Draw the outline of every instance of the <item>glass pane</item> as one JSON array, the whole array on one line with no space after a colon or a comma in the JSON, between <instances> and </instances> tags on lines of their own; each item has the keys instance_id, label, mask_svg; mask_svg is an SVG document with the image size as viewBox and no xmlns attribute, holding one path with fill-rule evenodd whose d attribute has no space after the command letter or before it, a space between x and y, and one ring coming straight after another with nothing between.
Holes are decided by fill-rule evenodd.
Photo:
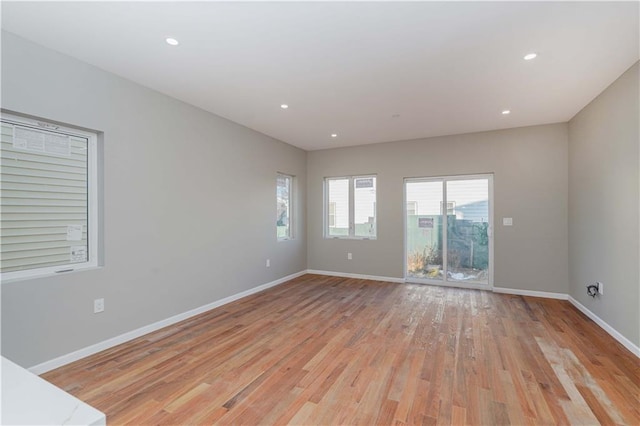
<instances>
[{"instance_id":1,"label":"glass pane","mask_svg":"<svg viewBox=\"0 0 640 426\"><path fill-rule=\"evenodd\" d=\"M443 198L443 184L440 180L430 182L406 182L407 210L407 269L409 277L443 280L442 239L442 221L441 209Z\"/></svg>"},{"instance_id":2,"label":"glass pane","mask_svg":"<svg viewBox=\"0 0 640 426\"><path fill-rule=\"evenodd\" d=\"M376 177L367 177L365 178L354 178L354 211L355 237L376 238Z\"/></svg>"},{"instance_id":3,"label":"glass pane","mask_svg":"<svg viewBox=\"0 0 640 426\"><path fill-rule=\"evenodd\" d=\"M2 122L0 136L0 147L2 194L0 198L0 233L3 237L0 252L0 269L2 273L21 271L72 264L86 263L89 259L88 227L94 225L88 221L89 208L88 171L88 139L65 134L15 125Z\"/></svg>"},{"instance_id":4,"label":"glass pane","mask_svg":"<svg viewBox=\"0 0 640 426\"><path fill-rule=\"evenodd\" d=\"M291 238L290 215L290 198L291 178L290 176L278 175L277 180L277 238L282 239Z\"/></svg>"},{"instance_id":5,"label":"glass pane","mask_svg":"<svg viewBox=\"0 0 640 426\"><path fill-rule=\"evenodd\" d=\"M472 180L459 180L447 181L447 208L448 212L447 247L447 279L453 281L466 281L488 283L489 248L488 244L489 206L487 179L476 179Z\"/></svg>"},{"instance_id":6,"label":"glass pane","mask_svg":"<svg viewBox=\"0 0 640 426\"><path fill-rule=\"evenodd\" d=\"M327 222L329 236L349 236L349 179L327 179L328 201L327 211L328 215Z\"/></svg>"}]
</instances>

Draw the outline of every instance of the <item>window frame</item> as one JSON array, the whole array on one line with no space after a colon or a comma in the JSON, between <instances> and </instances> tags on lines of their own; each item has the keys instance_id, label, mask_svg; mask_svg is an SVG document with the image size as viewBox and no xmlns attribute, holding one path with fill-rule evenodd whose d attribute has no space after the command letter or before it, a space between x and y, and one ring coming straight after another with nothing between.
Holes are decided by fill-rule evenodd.
<instances>
[{"instance_id":1,"label":"window frame","mask_svg":"<svg viewBox=\"0 0 640 426\"><path fill-rule=\"evenodd\" d=\"M323 237L326 239L376 240L377 236L377 174L362 174L364 175L338 176L325 177L323 181ZM376 188L375 201L373 202L375 234L374 236L355 236L355 181L358 179L365 179L367 178L374 178L376 181ZM329 188L329 181L334 180L344 180L348 180L348 224L349 234L344 236L338 235L332 235L329 233L330 221L329 217L330 213ZM334 213L334 224L336 219Z\"/></svg>"},{"instance_id":2,"label":"window frame","mask_svg":"<svg viewBox=\"0 0 640 426\"><path fill-rule=\"evenodd\" d=\"M278 201L277 189L278 185L277 183L279 178L285 178L289 179L288 198L288 222L289 220L288 229L289 231L287 236L283 237L279 237L277 231L277 219L276 222L276 233L277 241L288 241L294 239L294 231L293 224L294 226L293 202L294 176L292 175L280 172L276 172L276 205ZM276 207L276 215L277 213L277 205Z\"/></svg>"},{"instance_id":3,"label":"window frame","mask_svg":"<svg viewBox=\"0 0 640 426\"><path fill-rule=\"evenodd\" d=\"M99 266L99 231L100 225L99 220L98 147L98 133L58 124L43 119L29 118L0 111L0 121L13 125L32 128L37 130L63 134L87 139L87 248L88 254L86 262L65 264L53 266L39 267L17 271L0 272L0 281L5 282L16 281L49 276L55 276L60 274L91 269Z\"/></svg>"}]
</instances>

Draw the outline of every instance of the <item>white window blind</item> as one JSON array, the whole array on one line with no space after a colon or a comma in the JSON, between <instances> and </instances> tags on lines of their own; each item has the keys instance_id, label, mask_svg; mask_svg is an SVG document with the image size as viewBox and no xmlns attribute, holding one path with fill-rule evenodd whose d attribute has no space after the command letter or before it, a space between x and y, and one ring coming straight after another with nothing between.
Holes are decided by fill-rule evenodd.
<instances>
[{"instance_id":1,"label":"white window blind","mask_svg":"<svg viewBox=\"0 0 640 426\"><path fill-rule=\"evenodd\" d=\"M93 229L96 225L92 219L95 207L92 202L92 186L96 185L90 177L93 167L95 140L92 136L64 130L57 126L42 128L29 120L10 120L3 115L1 125L0 168L0 241L0 268L3 278L21 277L20 271L56 272L96 262L95 241L91 241Z\"/></svg>"}]
</instances>

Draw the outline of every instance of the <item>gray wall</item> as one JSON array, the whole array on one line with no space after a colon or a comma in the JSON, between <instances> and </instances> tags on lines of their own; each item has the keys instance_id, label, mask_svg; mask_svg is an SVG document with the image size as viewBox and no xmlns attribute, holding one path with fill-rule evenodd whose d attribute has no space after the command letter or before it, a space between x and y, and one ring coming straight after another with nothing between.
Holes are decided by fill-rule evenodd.
<instances>
[{"instance_id":1,"label":"gray wall","mask_svg":"<svg viewBox=\"0 0 640 426\"><path fill-rule=\"evenodd\" d=\"M393 277L403 277L403 178L485 173L494 173L495 277L493 286L562 293L568 293L567 165L568 159L567 123L514 129L309 152L307 157L308 179L308 263L309 269ZM377 197L378 239L373 241L323 239L322 220L323 178L329 176L359 175L377 173L378 192ZM513 217L514 227L502 227L502 217ZM346 252L353 252L353 260L347 260Z\"/></svg>"},{"instance_id":2,"label":"gray wall","mask_svg":"<svg viewBox=\"0 0 640 426\"><path fill-rule=\"evenodd\" d=\"M640 68L637 62L617 80L569 122L569 201L570 295L581 303L636 345L640 345L640 282L639 215L640 179L639 90ZM605 286L604 294L594 299L586 295L586 285L600 280Z\"/></svg>"},{"instance_id":3,"label":"gray wall","mask_svg":"<svg viewBox=\"0 0 640 426\"><path fill-rule=\"evenodd\" d=\"M104 132L103 178L104 192L104 268L54 277L2 283L2 353L23 366L30 366L288 275L306 269L306 152L93 67L3 32L2 37L2 105L4 109ZM275 183L277 171L295 175L295 241L277 242L275 223L276 212ZM93 298L105 297L105 313L93 315ZM271 268L265 268L265 258L271 258Z\"/></svg>"}]
</instances>

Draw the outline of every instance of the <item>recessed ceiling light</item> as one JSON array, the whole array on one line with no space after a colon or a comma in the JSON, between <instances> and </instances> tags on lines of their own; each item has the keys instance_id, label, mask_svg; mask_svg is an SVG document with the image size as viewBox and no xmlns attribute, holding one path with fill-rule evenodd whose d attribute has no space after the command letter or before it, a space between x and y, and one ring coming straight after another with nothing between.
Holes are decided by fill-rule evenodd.
<instances>
[{"instance_id":1,"label":"recessed ceiling light","mask_svg":"<svg viewBox=\"0 0 640 426\"><path fill-rule=\"evenodd\" d=\"M286 104L282 104L279 106L283 109L288 109L289 106Z\"/></svg>"},{"instance_id":2,"label":"recessed ceiling light","mask_svg":"<svg viewBox=\"0 0 640 426\"><path fill-rule=\"evenodd\" d=\"M509 110L503 110L502 113L502 115L507 115L511 113L511 111Z\"/></svg>"},{"instance_id":3,"label":"recessed ceiling light","mask_svg":"<svg viewBox=\"0 0 640 426\"><path fill-rule=\"evenodd\" d=\"M530 53L524 56L524 60L526 60L528 61L533 59L537 57L537 54L535 53Z\"/></svg>"},{"instance_id":4,"label":"recessed ceiling light","mask_svg":"<svg viewBox=\"0 0 640 426\"><path fill-rule=\"evenodd\" d=\"M332 134L331 135L332 138L336 138L338 135L334 133Z\"/></svg>"},{"instance_id":5,"label":"recessed ceiling light","mask_svg":"<svg viewBox=\"0 0 640 426\"><path fill-rule=\"evenodd\" d=\"M173 46L177 46L179 43L177 39L173 38L170 37L165 39L166 43Z\"/></svg>"}]
</instances>

